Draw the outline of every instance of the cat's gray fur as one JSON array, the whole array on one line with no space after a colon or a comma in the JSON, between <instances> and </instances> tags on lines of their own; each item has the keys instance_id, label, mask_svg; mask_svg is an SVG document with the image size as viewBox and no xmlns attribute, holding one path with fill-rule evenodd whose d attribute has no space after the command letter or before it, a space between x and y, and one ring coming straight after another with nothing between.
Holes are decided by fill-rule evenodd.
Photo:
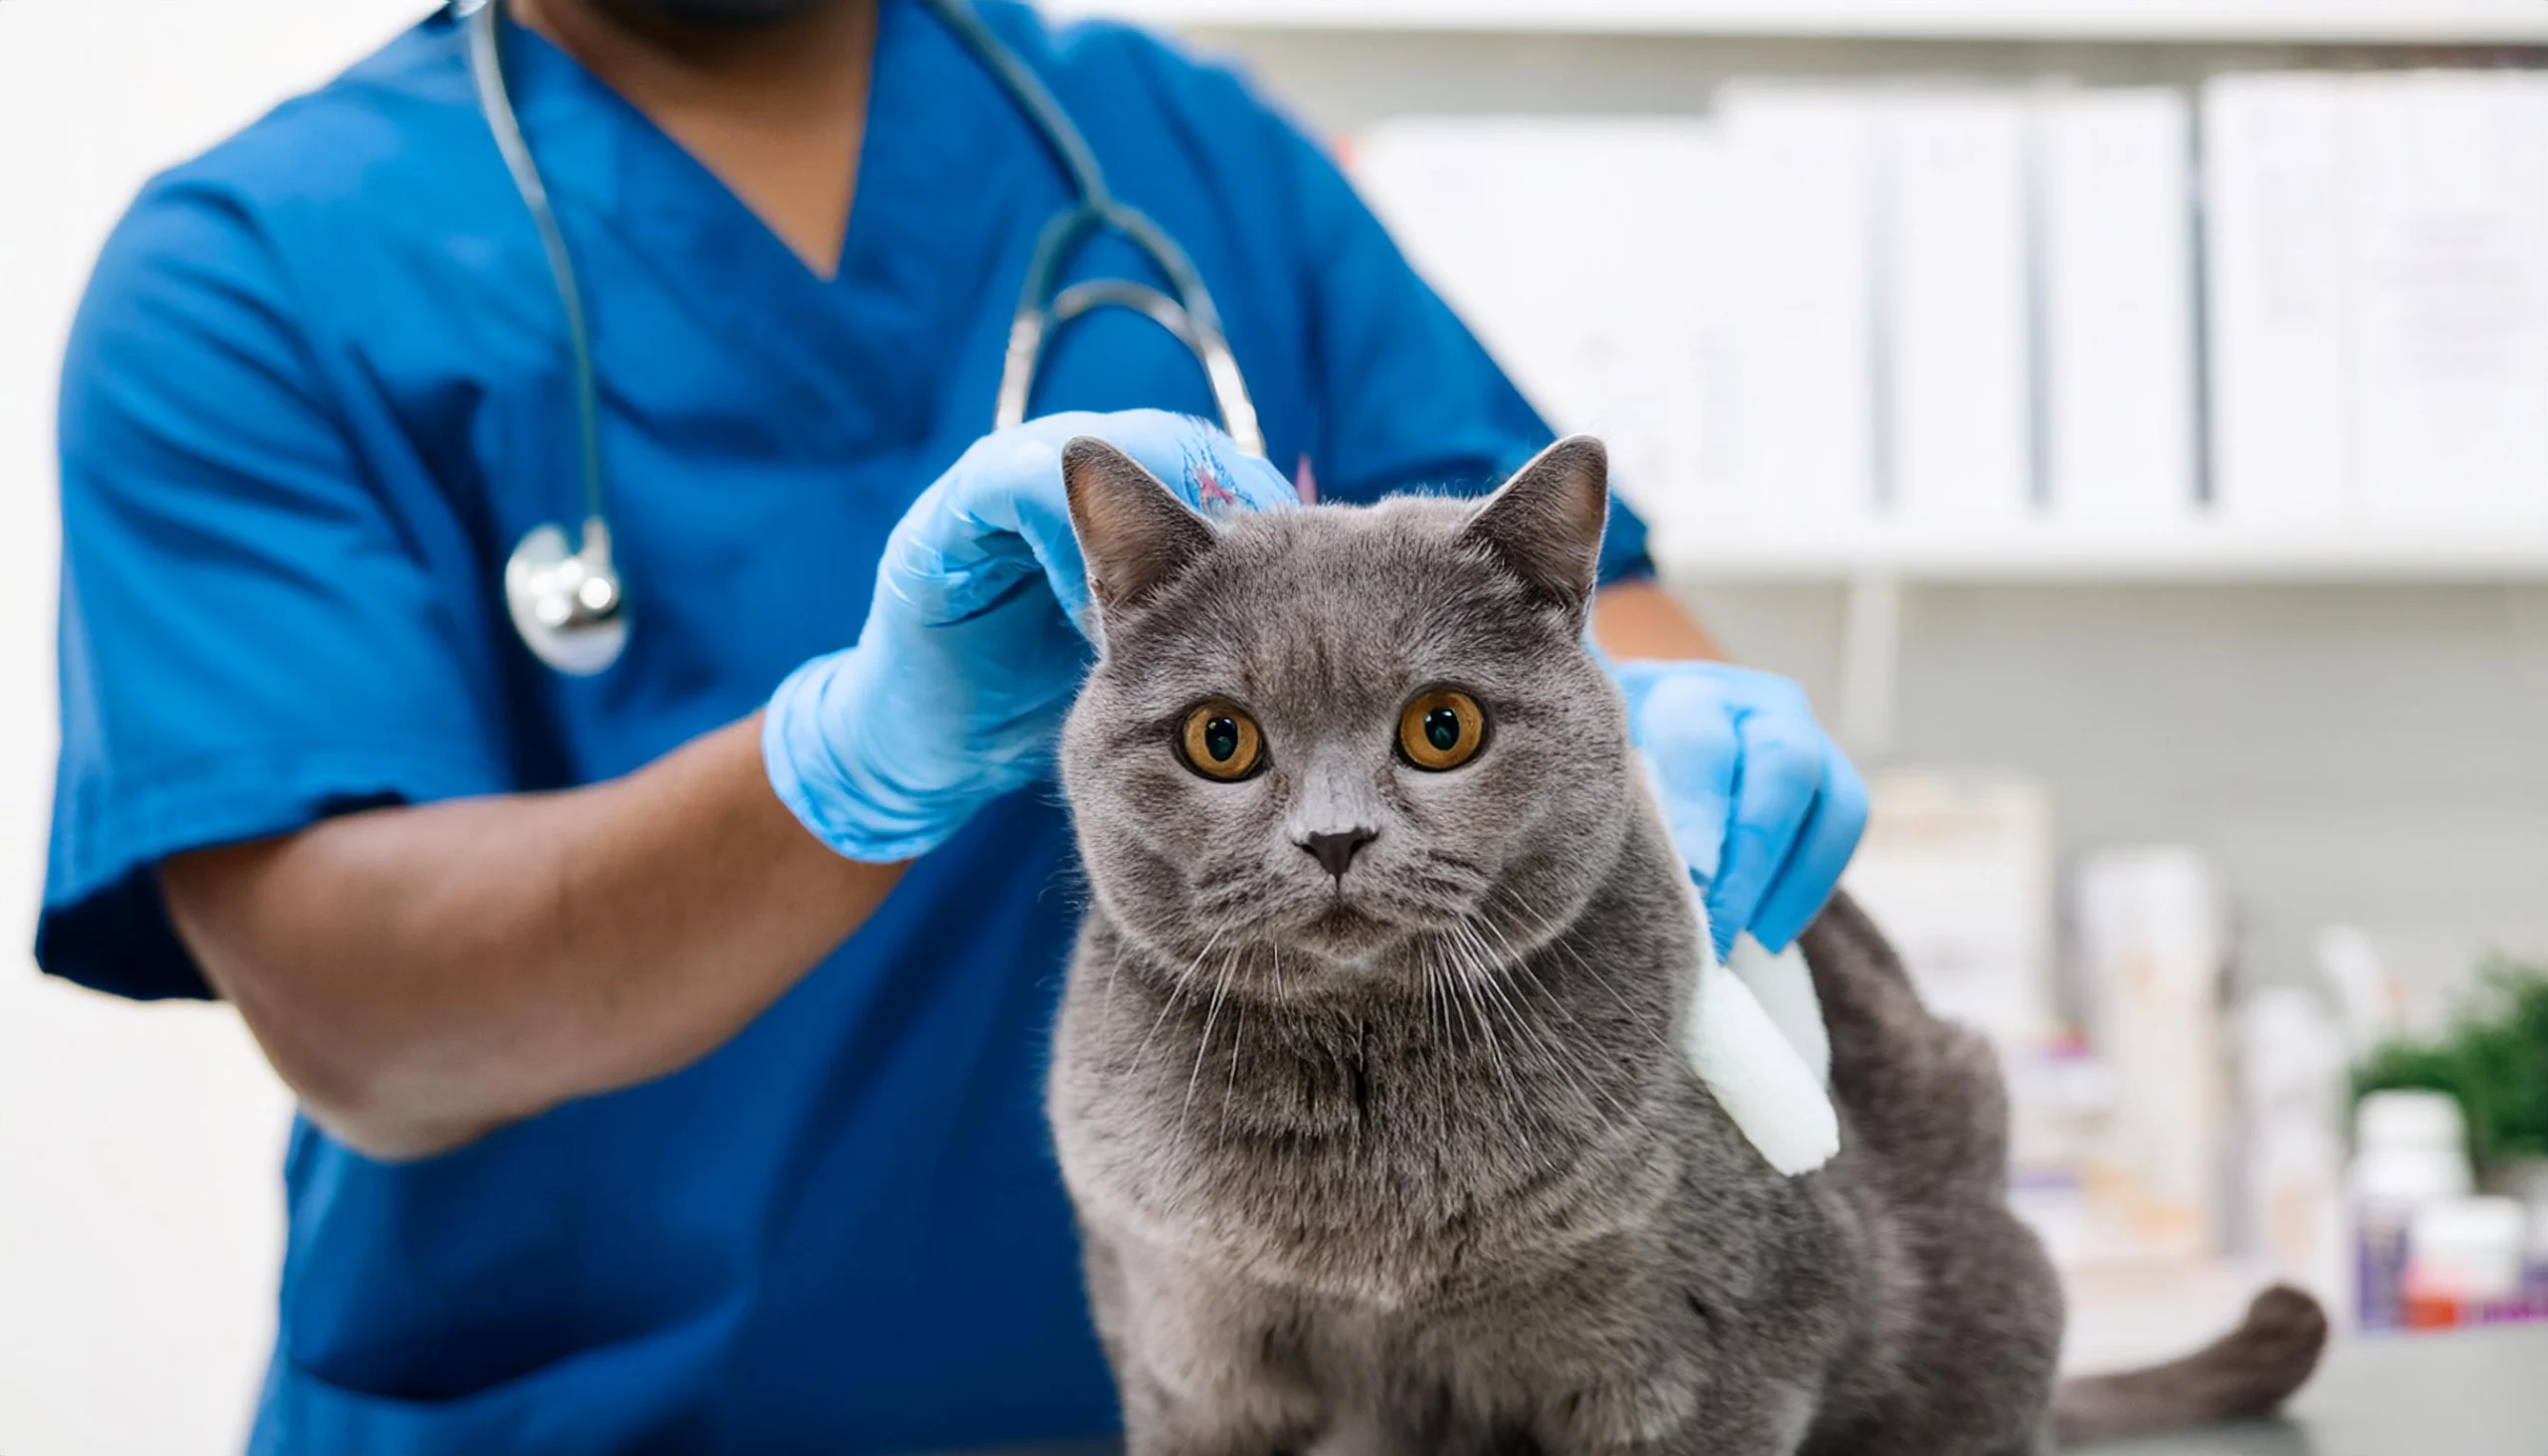
<instances>
[{"instance_id":1,"label":"cat's gray fur","mask_svg":"<svg viewBox=\"0 0 2548 1456\"><path fill-rule=\"evenodd\" d=\"M1581 438L1552 448L1487 504L1404 498L1368 510L1317 508L1206 523L1111 447L1075 441L1065 471L1102 617L1103 655L1068 723L1061 760L1094 895L1058 1029L1049 1099L1058 1147L1083 1226L1092 1307L1119 1377L1134 1456L1494 1452L2020 1456L2048 1443L2061 1299L2038 1243L2005 1210L2005 1098L1990 1050L1976 1035L1928 1016L1875 929L1842 900L1804 941L1830 1029L1845 1147L1826 1169L1790 1179L1768 1167L1699 1083L1679 1048L1701 946L1681 870L1630 756L1621 702L1581 642L1605 501L1601 448ZM2269 1405L2307 1373L2324 1327L2304 1298L2277 1293L2223 1347L2137 1387L2084 1387L2098 1433ZM1492 716L1486 748L1459 769L1425 774L1393 752L1400 706L1439 684L1468 690ZM1223 784L1190 772L1170 746L1183 714L1205 698L1229 698L1261 723L1269 765L1255 778ZM1304 851L1311 833L1377 831L1340 877Z\"/></svg>"}]
</instances>

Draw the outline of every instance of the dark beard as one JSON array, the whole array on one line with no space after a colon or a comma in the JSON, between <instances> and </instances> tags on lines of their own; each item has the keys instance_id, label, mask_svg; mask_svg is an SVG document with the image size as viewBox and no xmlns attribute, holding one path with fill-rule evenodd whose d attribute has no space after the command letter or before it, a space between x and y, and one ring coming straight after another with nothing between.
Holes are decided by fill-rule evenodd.
<instances>
[{"instance_id":1,"label":"dark beard","mask_svg":"<svg viewBox=\"0 0 2548 1456\"><path fill-rule=\"evenodd\" d=\"M594 0L594 7L622 23L645 29L668 27L696 30L735 31L767 27L803 17L840 0Z\"/></svg>"}]
</instances>

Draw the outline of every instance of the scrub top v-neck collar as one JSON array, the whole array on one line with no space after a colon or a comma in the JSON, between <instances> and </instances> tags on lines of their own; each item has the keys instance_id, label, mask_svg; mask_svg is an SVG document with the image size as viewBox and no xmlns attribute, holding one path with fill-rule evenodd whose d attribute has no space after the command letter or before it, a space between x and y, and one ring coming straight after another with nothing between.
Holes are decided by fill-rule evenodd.
<instances>
[{"instance_id":1,"label":"scrub top v-neck collar","mask_svg":"<svg viewBox=\"0 0 2548 1456\"><path fill-rule=\"evenodd\" d=\"M632 104L546 39L509 22L509 67L519 113L567 226L588 218L689 312L805 401L795 423L827 450L860 453L927 434L949 369L942 355L964 337L985 290L1013 290L998 266L1034 225L1031 205L1056 205L1067 190L1035 135L980 64L937 18L909 0L879 0L876 46L858 170L837 272L821 278L707 166ZM596 345L608 351L609 301L591 303Z\"/></svg>"}]
</instances>

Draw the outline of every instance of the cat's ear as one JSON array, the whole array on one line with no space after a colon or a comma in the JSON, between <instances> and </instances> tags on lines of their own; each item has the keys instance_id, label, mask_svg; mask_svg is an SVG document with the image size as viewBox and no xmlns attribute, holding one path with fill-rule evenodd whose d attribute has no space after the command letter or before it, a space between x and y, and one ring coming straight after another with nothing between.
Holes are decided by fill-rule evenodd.
<instances>
[{"instance_id":1,"label":"cat's ear","mask_svg":"<svg viewBox=\"0 0 2548 1456\"><path fill-rule=\"evenodd\" d=\"M1606 451L1596 438L1578 434L1556 442L1526 464L1484 504L1463 531L1463 539L1479 544L1536 591L1575 611L1585 608L1594 588L1608 500Z\"/></svg>"},{"instance_id":2,"label":"cat's ear","mask_svg":"<svg viewBox=\"0 0 2548 1456\"><path fill-rule=\"evenodd\" d=\"M1086 562L1091 593L1101 611L1125 611L1139 606L1210 550L1217 539L1211 526L1136 460L1102 439L1083 435L1068 442L1062 454L1062 470L1071 519Z\"/></svg>"}]
</instances>

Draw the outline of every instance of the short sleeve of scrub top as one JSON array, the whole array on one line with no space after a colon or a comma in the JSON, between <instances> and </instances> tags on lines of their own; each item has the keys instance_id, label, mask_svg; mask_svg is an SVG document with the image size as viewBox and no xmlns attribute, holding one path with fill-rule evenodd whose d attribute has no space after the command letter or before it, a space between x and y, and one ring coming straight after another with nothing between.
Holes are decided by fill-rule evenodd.
<instances>
[{"instance_id":1,"label":"short sleeve of scrub top","mask_svg":"<svg viewBox=\"0 0 2548 1456\"><path fill-rule=\"evenodd\" d=\"M208 992L160 904L155 863L174 852L292 831L341 809L499 791L511 786L486 707L491 685L468 669L447 607L420 561L441 523L401 508L377 458L354 450L347 414L320 391L290 285L241 200L165 177L141 197L106 245L72 333L60 411L64 555L60 607L61 750L38 958L53 972L131 997L200 996Z\"/></svg>"}]
</instances>

